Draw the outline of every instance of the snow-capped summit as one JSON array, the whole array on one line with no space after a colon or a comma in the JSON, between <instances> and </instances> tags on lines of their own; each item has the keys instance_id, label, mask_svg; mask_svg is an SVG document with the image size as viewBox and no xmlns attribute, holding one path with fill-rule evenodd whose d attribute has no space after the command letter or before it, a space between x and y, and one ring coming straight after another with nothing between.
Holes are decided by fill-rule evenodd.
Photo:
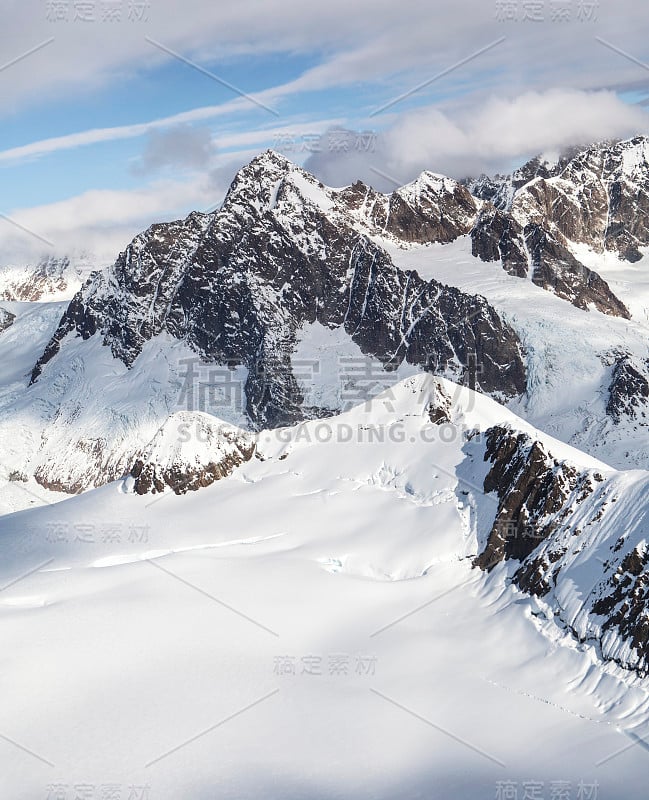
<instances>
[{"instance_id":1,"label":"snow-capped summit","mask_svg":"<svg viewBox=\"0 0 649 800\"><path fill-rule=\"evenodd\" d=\"M642 531L647 473L618 473L535 430L493 400L448 382L419 374L395 385L391 392L327 420L313 420L258 436L259 454L207 486L192 480L190 493L137 494L132 475L58 505L0 518L1 629L7 653L3 663L4 723L12 739L48 761L44 764L7 741L3 785L11 798L37 799L46 780L57 786L154 786L160 800L213 796L214 785L225 795L250 800L263 796L271 774L276 797L301 798L322 784L327 796L364 798L489 797L509 773L535 787L543 781L575 786L591 782L604 797L637 800L646 792L646 751L635 743L646 740L649 716L646 688L646 545ZM202 462L220 463L224 444L218 434L199 442L211 420L186 418L169 426L152 450L170 468L200 452ZM481 570L475 561L486 552L505 556L491 570ZM48 713L43 717L43 652L47 660ZM545 505L535 489L549 488ZM387 769L398 777L386 784Z\"/></svg>"},{"instance_id":2,"label":"snow-capped summit","mask_svg":"<svg viewBox=\"0 0 649 800\"><path fill-rule=\"evenodd\" d=\"M250 780L250 750L263 755L281 797L304 797L304 764L332 797L356 795L348 776L366 764L358 797L461 797L490 796L507 763L522 775L581 786L591 771L614 799L624 757L624 800L646 792L646 752L637 746L649 732L649 556L646 521L649 510L649 285L639 265L570 239L548 209L533 204L539 185L561 189L552 164L540 164L514 199L514 213L471 196L464 185L430 173L386 196L361 183L334 190L270 150L240 170L220 211L153 226L135 238L110 268L92 274L71 301L0 303L0 502L4 510L68 500L0 517L0 601L7 695L2 748L23 741L22 725L43 737L42 773L10 764L2 775L11 797L32 799L70 763L97 787L163 775L159 800L212 795L214 785L233 797L258 798L268 785L266 768L258 785ZM621 154L623 181L641 180L643 149L635 144ZM54 723L42 719L42 647L48 646L48 702ZM230 719L226 759L215 759L211 737ZM106 741L115 742L118 719L122 749L105 774ZM317 707L326 709L326 731L311 724ZM399 780L386 788L384 765L398 767ZM576 182L591 180L589 171L574 164ZM21 759L37 753L19 744Z\"/></svg>"},{"instance_id":3,"label":"snow-capped summit","mask_svg":"<svg viewBox=\"0 0 649 800\"><path fill-rule=\"evenodd\" d=\"M205 487L218 480L228 476L234 469L251 458L255 449L255 439L250 433L223 422L207 414L187 411L174 413L168 418L149 444L137 456L130 473L134 480L133 487L138 494L159 493L169 489L179 494Z\"/></svg>"}]
</instances>

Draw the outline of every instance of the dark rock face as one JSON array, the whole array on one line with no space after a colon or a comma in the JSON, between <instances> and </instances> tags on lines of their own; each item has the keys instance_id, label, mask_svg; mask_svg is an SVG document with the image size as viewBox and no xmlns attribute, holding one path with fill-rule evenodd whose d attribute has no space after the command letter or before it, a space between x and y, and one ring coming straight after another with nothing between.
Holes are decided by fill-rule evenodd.
<instances>
[{"instance_id":1,"label":"dark rock face","mask_svg":"<svg viewBox=\"0 0 649 800\"><path fill-rule=\"evenodd\" d=\"M603 313L628 319L630 315L624 304L615 296L606 282L595 272L584 266L570 251L559 233L553 234L538 224L530 223L523 229L515 219L488 204L479 215L477 222L471 233L473 255L486 262L501 260L504 269L511 274L522 278L526 277L531 267L533 283L568 301L580 309L588 310L591 305Z\"/></svg>"},{"instance_id":2,"label":"dark rock face","mask_svg":"<svg viewBox=\"0 0 649 800\"><path fill-rule=\"evenodd\" d=\"M511 581L525 593L544 599L556 617L581 641L598 641L603 657L643 676L649 675L649 548L646 542L645 516L642 510L624 504L624 485L615 474L606 477L599 471L577 467L566 461L558 461L540 442L507 427L496 426L486 432L485 460L492 465L484 481L484 493L494 492L498 499L498 511L482 551L474 561L477 566L488 572L505 559L519 562ZM636 487L632 487L631 497L637 502Z\"/></svg>"},{"instance_id":3,"label":"dark rock face","mask_svg":"<svg viewBox=\"0 0 649 800\"><path fill-rule=\"evenodd\" d=\"M529 221L541 224L552 233L557 231L571 241L588 245L598 252L613 251L629 261L636 261L642 257L638 247L649 245L649 138L641 136L623 142L599 144L583 150L562 164L558 174L533 180L518 191L512 206L512 213L525 215Z\"/></svg>"},{"instance_id":4,"label":"dark rock face","mask_svg":"<svg viewBox=\"0 0 649 800\"><path fill-rule=\"evenodd\" d=\"M604 313L629 318L629 312L601 277L581 263L570 250L570 243L587 245L596 252L613 251L632 263L642 259L640 247L649 245L649 138L637 137L628 141L603 143L584 149L574 148L562 156L557 163L550 165L538 158L532 160L508 177L482 178L468 183L473 195L488 202L472 231L473 254L485 261L502 260L504 268L512 274L525 278L528 261L532 266L533 282L583 309L593 306Z\"/></svg>"},{"instance_id":5,"label":"dark rock face","mask_svg":"<svg viewBox=\"0 0 649 800\"><path fill-rule=\"evenodd\" d=\"M560 241L538 225L531 224L525 227L525 240L533 268L532 279L535 284L552 291L558 296L569 301L578 308L586 310L592 305L603 313L630 319L630 314L626 307L612 292L606 282L597 274L580 263Z\"/></svg>"},{"instance_id":6,"label":"dark rock face","mask_svg":"<svg viewBox=\"0 0 649 800\"><path fill-rule=\"evenodd\" d=\"M624 259L632 263L639 261L643 257L637 247L649 243L649 188L646 184L638 186L622 179L613 181L609 189L610 205L609 221L606 233L605 247L609 250L618 251Z\"/></svg>"},{"instance_id":7,"label":"dark rock face","mask_svg":"<svg viewBox=\"0 0 649 800\"><path fill-rule=\"evenodd\" d=\"M435 398L430 404L428 408L428 417L433 424L438 425L451 424L452 404L451 399L443 389L439 385L436 387Z\"/></svg>"},{"instance_id":8,"label":"dark rock face","mask_svg":"<svg viewBox=\"0 0 649 800\"><path fill-rule=\"evenodd\" d=\"M199 468L192 468L185 465L179 465L163 469L154 464L145 464L140 460L136 461L130 474L135 478L134 491L140 495L162 493L168 488L178 495L204 488L219 480L229 476L235 468L248 459L238 460L231 456L217 463L211 461Z\"/></svg>"},{"instance_id":9,"label":"dark rock face","mask_svg":"<svg viewBox=\"0 0 649 800\"><path fill-rule=\"evenodd\" d=\"M359 181L338 193L338 201L357 216L375 232L394 237L400 241L412 243L448 243L469 232L474 222L478 209L475 199L464 185L450 179L425 172L416 181L388 195L383 195Z\"/></svg>"},{"instance_id":10,"label":"dark rock face","mask_svg":"<svg viewBox=\"0 0 649 800\"><path fill-rule=\"evenodd\" d=\"M512 213L519 218L525 215L530 223L541 225L550 232L559 234L571 241L588 244L592 246L601 241L605 235L607 215L607 196L606 187L600 183L593 183L590 176L573 169L571 177L564 177L565 173L555 180L537 180L524 187L517 196L513 204Z\"/></svg>"},{"instance_id":11,"label":"dark rock face","mask_svg":"<svg viewBox=\"0 0 649 800\"><path fill-rule=\"evenodd\" d=\"M15 320L15 315L6 309L0 307L0 333L6 330L12 325Z\"/></svg>"},{"instance_id":12,"label":"dark rock face","mask_svg":"<svg viewBox=\"0 0 649 800\"><path fill-rule=\"evenodd\" d=\"M609 397L606 408L606 413L617 425L624 419L643 420L647 418L649 402L649 363L645 362L644 366L636 363L629 355L619 357L614 366L612 379L609 389Z\"/></svg>"},{"instance_id":13,"label":"dark rock face","mask_svg":"<svg viewBox=\"0 0 649 800\"><path fill-rule=\"evenodd\" d=\"M508 273L520 277L526 277L528 273L528 256L525 250L521 227L512 217L501 212L489 204L480 214L475 226L471 232L473 256L477 257L486 262L497 261L501 260L504 268Z\"/></svg>"},{"instance_id":14,"label":"dark rock face","mask_svg":"<svg viewBox=\"0 0 649 800\"><path fill-rule=\"evenodd\" d=\"M626 555L606 584L606 590L601 598L595 602L592 609L593 613L606 618L602 627L605 632L615 632L628 641L639 657L638 671L643 675L649 674L649 551L642 547L637 547Z\"/></svg>"},{"instance_id":15,"label":"dark rock face","mask_svg":"<svg viewBox=\"0 0 649 800\"><path fill-rule=\"evenodd\" d=\"M163 467L154 463L146 463L140 459L136 461L131 471L131 475L135 479L134 486L134 492L140 495L162 493L168 488L178 495L204 488L219 480L229 476L237 467L249 460L255 450L253 445L247 450L242 451L239 455L233 454L227 456L217 462L211 461L198 467L193 467L186 464L176 464Z\"/></svg>"},{"instance_id":16,"label":"dark rock face","mask_svg":"<svg viewBox=\"0 0 649 800\"><path fill-rule=\"evenodd\" d=\"M485 549L476 560L476 565L489 570L504 559L524 560L554 531L560 520L560 513L568 498L578 485L578 473L574 467L557 462L545 449L541 443L533 441L529 436L501 427L494 427L488 431L485 459L491 462L492 466L484 481L485 493L496 492L499 502L497 514Z\"/></svg>"},{"instance_id":17,"label":"dark rock face","mask_svg":"<svg viewBox=\"0 0 649 800\"><path fill-rule=\"evenodd\" d=\"M503 560L516 560L521 563L513 575L513 583L529 595L549 598L550 606L555 605L551 595L560 582L564 570L569 572L580 551L581 528L600 524L608 503L605 479L600 473L577 469L574 465L558 461L537 441L507 428L496 427L488 430L485 457L492 465L484 483L485 492L496 492L498 499L498 510L485 547L474 563L482 569L490 570ZM580 622L580 632L574 629L576 615L564 618L562 606L555 606L555 613L581 639L597 617L596 635L599 639L612 631L619 636L605 656L644 675L649 664L649 555L645 545L621 555L616 569L614 559L593 558L595 568L602 571L596 598L584 596L581 608L586 622ZM636 652L632 658L628 654L629 645ZM581 589L592 594L596 586ZM580 508L586 501L590 502L585 511ZM617 549L625 545L621 539Z\"/></svg>"},{"instance_id":18,"label":"dark rock face","mask_svg":"<svg viewBox=\"0 0 649 800\"><path fill-rule=\"evenodd\" d=\"M376 358L389 370L405 361L463 381L472 360L481 366L477 388L503 398L524 393L526 378L518 337L485 301L395 267L387 253L356 229L349 206L359 203L360 189L332 192L276 154L266 152L238 174L221 209L213 215L192 214L184 221L154 226L136 238L108 272L95 275L73 299L32 375L35 382L44 366L57 355L65 336L100 336L116 357L132 367L147 340L163 332L187 342L206 362L231 365L244 364L249 370L245 391L248 417L259 427L286 425L304 417L303 399L290 366L299 326L317 321L328 328L343 328L363 352ZM395 226L417 226L416 217L397 216ZM431 194L421 189L420 198Z\"/></svg>"}]
</instances>

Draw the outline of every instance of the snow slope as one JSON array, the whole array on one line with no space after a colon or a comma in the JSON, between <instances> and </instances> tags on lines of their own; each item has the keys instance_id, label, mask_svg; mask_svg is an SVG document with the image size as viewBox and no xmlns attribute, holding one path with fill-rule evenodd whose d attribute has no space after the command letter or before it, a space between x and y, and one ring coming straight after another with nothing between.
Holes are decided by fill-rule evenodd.
<instances>
[{"instance_id":1,"label":"snow slope","mask_svg":"<svg viewBox=\"0 0 649 800\"><path fill-rule=\"evenodd\" d=\"M11 326L0 333L0 450L2 457L0 468L0 513L6 513L34 505L56 502L62 498L60 494L48 491L37 483L26 467L25 452L38 447L40 434L38 421L40 409L33 404L24 402L25 392L34 360L52 334L66 306L65 302L57 303L3 302L1 307L13 314L15 318Z\"/></svg>"},{"instance_id":2,"label":"snow slope","mask_svg":"<svg viewBox=\"0 0 649 800\"><path fill-rule=\"evenodd\" d=\"M5 795L15 800L45 798L51 787L118 787L121 794L173 800L219 798L489 798L516 784L519 793L542 782L545 795L569 785L572 797L597 785L597 796L614 800L646 798L649 684L613 665L601 663L593 646L576 644L540 603L504 583L505 564L488 575L470 566L476 553L478 527L494 518L495 500L479 492L487 466L478 461L466 471L468 430L507 423L530 433L534 429L494 402L448 383L420 376L406 380L371 403L327 421L317 420L259 435L258 454L228 477L194 493L136 495L131 477L60 503L53 509L35 509L0 518L0 626L4 696L0 744ZM607 466L541 434L556 455L616 477ZM430 406L444 409L454 424L431 422Z\"/></svg>"}]
</instances>

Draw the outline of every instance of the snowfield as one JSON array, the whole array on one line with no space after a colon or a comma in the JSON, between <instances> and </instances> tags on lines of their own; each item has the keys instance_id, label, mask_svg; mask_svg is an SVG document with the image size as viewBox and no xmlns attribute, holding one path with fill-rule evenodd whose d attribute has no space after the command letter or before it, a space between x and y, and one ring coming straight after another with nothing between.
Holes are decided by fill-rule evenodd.
<instances>
[{"instance_id":1,"label":"snowfield","mask_svg":"<svg viewBox=\"0 0 649 800\"><path fill-rule=\"evenodd\" d=\"M4 795L15 800L46 798L53 787L119 787L122 796L196 800L211 798L493 798L506 791L570 792L569 796L627 800L646 797L649 696L646 682L601 659L592 645L578 645L543 604L506 585L504 564L487 576L470 565L482 530L494 519L496 500L479 492L487 465L466 462L467 431L506 422L525 432L531 427L491 400L421 375L407 379L372 403L331 419L260 434L257 456L222 480L195 493L134 495L130 477L55 505L6 516L0 520L0 624L3 694L0 746ZM546 436L556 455L616 477L606 465ZM453 425L434 425L427 416L431 401L452 400Z\"/></svg>"}]
</instances>

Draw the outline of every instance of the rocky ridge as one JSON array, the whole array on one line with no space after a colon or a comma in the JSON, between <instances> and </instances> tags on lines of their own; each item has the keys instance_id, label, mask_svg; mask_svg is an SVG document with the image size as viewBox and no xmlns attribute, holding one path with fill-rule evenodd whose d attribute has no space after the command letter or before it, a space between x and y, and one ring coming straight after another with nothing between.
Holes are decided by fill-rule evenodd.
<instances>
[{"instance_id":1,"label":"rocky ridge","mask_svg":"<svg viewBox=\"0 0 649 800\"><path fill-rule=\"evenodd\" d=\"M415 240L428 236L435 219L439 235L451 237L469 228L474 201L460 184L427 176L379 206L377 199L360 201L361 189L330 191L282 157L268 151L238 173L220 210L211 215L193 213L184 221L152 226L121 253L113 268L94 276L73 299L31 377L35 383L69 336L88 339L96 334L127 367L133 366L146 342L163 333L184 341L207 363L245 366L249 372L245 390L247 414L256 427L288 424L303 417L302 397L289 363L300 327L317 322L329 329L342 328L362 352L378 360L389 371L405 362L464 381L472 360L482 364L477 388L505 399L525 391L525 370L517 336L481 297L472 297L394 266L388 254L358 227L391 226Z\"/></svg>"}]
</instances>

